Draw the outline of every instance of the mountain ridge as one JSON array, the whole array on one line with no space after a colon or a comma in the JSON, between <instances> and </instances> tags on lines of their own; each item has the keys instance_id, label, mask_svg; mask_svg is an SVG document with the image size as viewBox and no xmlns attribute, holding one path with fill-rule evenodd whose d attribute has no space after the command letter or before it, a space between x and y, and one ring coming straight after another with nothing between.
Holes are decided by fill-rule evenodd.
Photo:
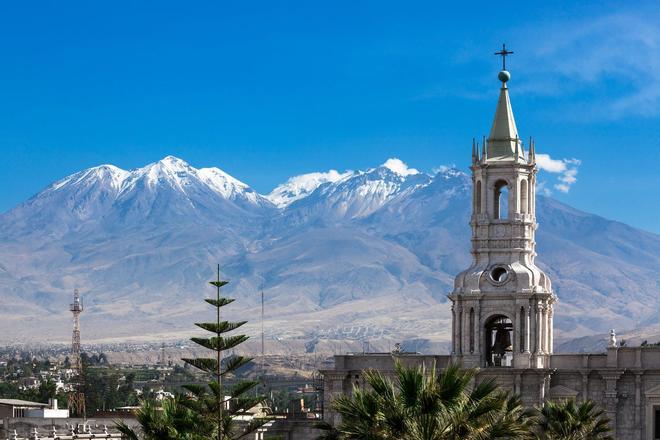
<instances>
[{"instance_id":1,"label":"mountain ridge","mask_svg":"<svg viewBox=\"0 0 660 440\"><path fill-rule=\"evenodd\" d=\"M267 335L283 347L291 341L325 341L344 338L352 342L376 334L383 347L400 340L424 340L426 348L445 349L451 326L446 295L451 291L454 275L469 265L471 178L463 171L448 167L432 175L415 170L396 158L364 171L333 171L293 177L265 196L218 168L194 168L181 159L170 157L129 172L110 165L94 167L61 179L0 217L0 301L48 316L41 323L51 337L65 340L69 333L67 306L72 289L78 286L87 298L87 338L98 340L141 334L148 338L185 333L203 309L199 302L209 291L206 283L218 261L231 282L226 292L239 298L231 313L251 320L247 331L258 331L253 312L261 286L267 293ZM554 199L538 196L538 261L551 277L560 299L556 317L559 339L600 333L614 321L627 328L657 320L660 294L660 236L577 210ZM0 324L8 339L36 337L31 332ZM340 324L368 330L357 335L337 330ZM15 306L10 323L30 317Z\"/></svg>"}]
</instances>

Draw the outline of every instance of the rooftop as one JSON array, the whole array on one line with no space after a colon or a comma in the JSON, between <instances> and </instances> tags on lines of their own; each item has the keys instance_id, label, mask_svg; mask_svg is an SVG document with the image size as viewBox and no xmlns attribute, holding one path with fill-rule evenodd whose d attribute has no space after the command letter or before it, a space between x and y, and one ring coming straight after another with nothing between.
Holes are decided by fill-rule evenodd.
<instances>
[{"instance_id":1,"label":"rooftop","mask_svg":"<svg viewBox=\"0 0 660 440\"><path fill-rule=\"evenodd\" d=\"M0 405L25 406L23 407L48 407L49 405L45 403L41 403L28 401L17 399L0 399Z\"/></svg>"}]
</instances>

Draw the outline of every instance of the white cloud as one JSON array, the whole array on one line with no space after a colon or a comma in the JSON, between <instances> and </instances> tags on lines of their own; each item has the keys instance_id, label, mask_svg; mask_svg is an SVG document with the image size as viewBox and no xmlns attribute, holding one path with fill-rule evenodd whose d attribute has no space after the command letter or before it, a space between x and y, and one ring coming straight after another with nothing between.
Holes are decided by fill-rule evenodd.
<instances>
[{"instance_id":1,"label":"white cloud","mask_svg":"<svg viewBox=\"0 0 660 440\"><path fill-rule=\"evenodd\" d=\"M553 174L560 174L555 178L558 182L553 185L554 189L567 194L570 190L571 186L577 182L578 167L581 165L581 160L573 158L569 159L554 159L547 154L537 154L536 157L537 165L540 170ZM543 187L543 194L549 195L550 191L547 187Z\"/></svg>"},{"instance_id":2,"label":"white cloud","mask_svg":"<svg viewBox=\"0 0 660 440\"><path fill-rule=\"evenodd\" d=\"M418 170L413 168L409 168L407 164L397 158L389 158L382 166L387 168L394 172L403 176L413 175L415 174L419 174Z\"/></svg>"},{"instance_id":3,"label":"white cloud","mask_svg":"<svg viewBox=\"0 0 660 440\"><path fill-rule=\"evenodd\" d=\"M566 162L563 160L559 160L553 159L547 154L536 154L537 167L542 170L547 171L551 173L558 173L562 172L566 170Z\"/></svg>"}]
</instances>

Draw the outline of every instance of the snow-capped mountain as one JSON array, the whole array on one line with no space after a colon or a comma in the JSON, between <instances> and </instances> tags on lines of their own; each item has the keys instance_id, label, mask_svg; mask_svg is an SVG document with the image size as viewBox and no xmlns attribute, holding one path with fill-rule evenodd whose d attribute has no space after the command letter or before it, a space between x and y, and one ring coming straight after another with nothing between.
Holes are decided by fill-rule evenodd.
<instances>
[{"instance_id":1,"label":"snow-capped mountain","mask_svg":"<svg viewBox=\"0 0 660 440\"><path fill-rule=\"evenodd\" d=\"M361 218L369 215L397 197L404 197L429 184L433 178L429 175L407 167L400 159L390 159L381 166L365 171L357 171L334 182L327 182L318 186L314 191L287 206L288 216L295 219L296 223L304 222L317 219L321 219L326 222Z\"/></svg>"},{"instance_id":2,"label":"snow-capped mountain","mask_svg":"<svg viewBox=\"0 0 660 440\"><path fill-rule=\"evenodd\" d=\"M102 165L79 172L56 182L23 204L4 215L0 228L0 235L10 238L39 231L59 237L64 234L89 228L115 229L117 225L135 222L153 222L166 224L181 216L189 216L191 209L195 216L208 222L214 221L243 223L246 217L258 216L274 208L273 204L250 187L217 168L196 169L181 159L169 156L159 161L131 171L126 171L111 165Z\"/></svg>"},{"instance_id":3,"label":"snow-capped mountain","mask_svg":"<svg viewBox=\"0 0 660 440\"><path fill-rule=\"evenodd\" d=\"M278 186L266 197L279 208L284 208L294 202L308 196L321 185L327 183L333 183L339 181L352 175L352 171L346 171L341 173L336 170L330 170L326 172L315 172L292 177L282 184Z\"/></svg>"},{"instance_id":4,"label":"snow-capped mountain","mask_svg":"<svg viewBox=\"0 0 660 440\"><path fill-rule=\"evenodd\" d=\"M119 191L120 195L134 192L138 188L147 188L156 191L168 188L192 198L192 194L200 192L230 200L257 205L267 204L264 198L253 190L249 186L217 168L206 168L196 169L184 161L172 156L168 156L161 160L126 174Z\"/></svg>"},{"instance_id":5,"label":"snow-capped mountain","mask_svg":"<svg viewBox=\"0 0 660 440\"><path fill-rule=\"evenodd\" d=\"M439 350L446 346L451 326L446 294L451 291L454 275L469 265L471 180L465 172L447 167L432 175L413 169L396 158L364 171L313 173L290 178L265 197L218 168L195 168L178 158L168 158L128 172L110 165L91 168L57 181L32 198L0 217L0 333L5 340L48 336L54 340L67 340L69 316L67 306L74 286L84 292L87 308L82 320L87 340L135 337L180 337L206 309L200 299L210 294L207 281L213 278L215 263L220 263L224 277L232 280L225 293L239 299L230 309L238 316L254 321L259 288L263 286L267 299L267 334L284 349L295 341L323 350L325 340L368 338L372 347L400 340L423 340ZM538 197L538 261L551 277L561 302L556 311L557 337L578 336L608 329L614 320L621 329L652 323L660 314L660 237L574 209L547 197Z\"/></svg>"}]
</instances>

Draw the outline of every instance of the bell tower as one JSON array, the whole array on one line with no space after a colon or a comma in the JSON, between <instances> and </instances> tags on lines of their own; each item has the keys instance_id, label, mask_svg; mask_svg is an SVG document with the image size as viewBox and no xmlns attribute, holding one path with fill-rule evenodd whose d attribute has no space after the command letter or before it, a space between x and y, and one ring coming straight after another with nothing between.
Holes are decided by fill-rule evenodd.
<instances>
[{"instance_id":1,"label":"bell tower","mask_svg":"<svg viewBox=\"0 0 660 440\"><path fill-rule=\"evenodd\" d=\"M507 84L511 76L504 64L498 75L501 85L495 116L488 139L484 139L481 148L473 140L472 151L473 200L471 220L473 261L471 266L456 277L454 291L448 296L452 302L452 355L454 360L467 367L547 368L553 348L553 306L557 299L553 292L549 278L535 264L535 231L537 227L535 212L536 167L534 143L531 139L527 153L519 137L511 106ZM498 54L505 58L509 53L504 46Z\"/></svg>"}]
</instances>

